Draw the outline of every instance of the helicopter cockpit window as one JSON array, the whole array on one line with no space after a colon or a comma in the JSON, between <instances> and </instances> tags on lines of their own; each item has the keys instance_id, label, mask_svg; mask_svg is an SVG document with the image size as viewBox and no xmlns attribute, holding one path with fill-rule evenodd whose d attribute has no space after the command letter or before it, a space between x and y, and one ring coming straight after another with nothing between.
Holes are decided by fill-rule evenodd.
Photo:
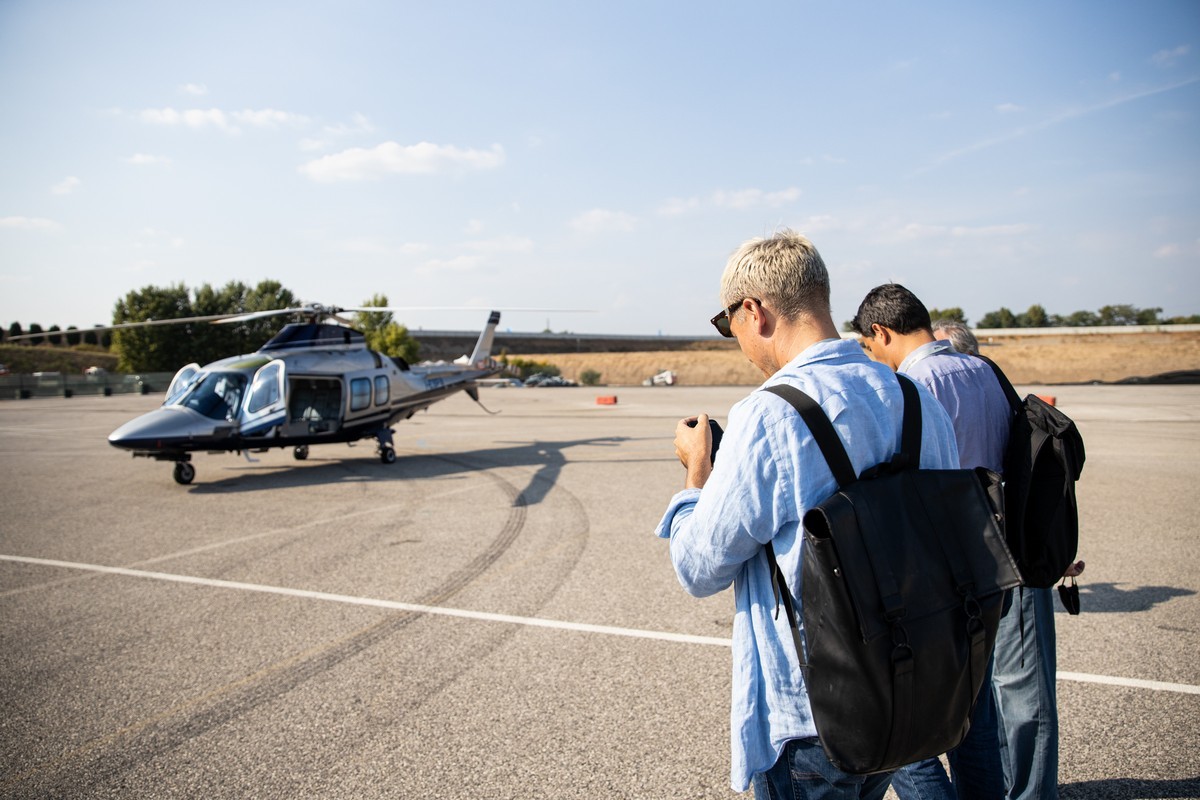
<instances>
[{"instance_id":1,"label":"helicopter cockpit window","mask_svg":"<svg viewBox=\"0 0 1200 800\"><path fill-rule=\"evenodd\" d=\"M247 381L245 375L229 372L211 372L203 375L186 393L178 402L178 404L196 411L214 420L231 421L236 419L237 413Z\"/></svg>"},{"instance_id":2,"label":"helicopter cockpit window","mask_svg":"<svg viewBox=\"0 0 1200 800\"><path fill-rule=\"evenodd\" d=\"M351 396L350 411L359 411L369 407L371 399L371 383L369 379L365 378L356 378L351 381Z\"/></svg>"},{"instance_id":3,"label":"helicopter cockpit window","mask_svg":"<svg viewBox=\"0 0 1200 800\"><path fill-rule=\"evenodd\" d=\"M200 373L200 368L198 364L189 364L178 371L171 381L164 401L164 405L171 405L190 387Z\"/></svg>"},{"instance_id":4,"label":"helicopter cockpit window","mask_svg":"<svg viewBox=\"0 0 1200 800\"><path fill-rule=\"evenodd\" d=\"M376 405L384 405L388 403L389 399L389 381L386 375L375 376L375 401Z\"/></svg>"},{"instance_id":5,"label":"helicopter cockpit window","mask_svg":"<svg viewBox=\"0 0 1200 800\"><path fill-rule=\"evenodd\" d=\"M280 395L280 383L281 365L277 362L273 362L259 370L252 385L247 403L247 412L253 414L278 403Z\"/></svg>"}]
</instances>

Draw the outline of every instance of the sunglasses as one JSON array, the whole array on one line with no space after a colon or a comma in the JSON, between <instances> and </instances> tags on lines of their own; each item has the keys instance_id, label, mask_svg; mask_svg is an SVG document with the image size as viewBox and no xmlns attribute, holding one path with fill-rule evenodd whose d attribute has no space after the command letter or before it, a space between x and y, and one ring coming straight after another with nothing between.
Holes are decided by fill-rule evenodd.
<instances>
[{"instance_id":1,"label":"sunglasses","mask_svg":"<svg viewBox=\"0 0 1200 800\"><path fill-rule=\"evenodd\" d=\"M734 338L731 329L731 314L744 303L745 299L750 299L761 305L761 302L755 298L743 298L722 311L713 317L710 321L720 335L726 338Z\"/></svg>"}]
</instances>

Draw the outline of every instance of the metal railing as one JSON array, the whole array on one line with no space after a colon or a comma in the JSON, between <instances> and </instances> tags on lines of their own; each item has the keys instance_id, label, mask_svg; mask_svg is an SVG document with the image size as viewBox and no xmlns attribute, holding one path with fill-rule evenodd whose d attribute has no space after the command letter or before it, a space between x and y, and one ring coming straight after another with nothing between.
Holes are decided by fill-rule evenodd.
<instances>
[{"instance_id":1,"label":"metal railing","mask_svg":"<svg viewBox=\"0 0 1200 800\"><path fill-rule=\"evenodd\" d=\"M174 373L147 373L135 375L108 373L97 375L77 375L52 372L41 372L32 374L0 376L0 400L33 398L38 397L68 397L90 395L112 396L118 394L152 394L165 392Z\"/></svg>"}]
</instances>

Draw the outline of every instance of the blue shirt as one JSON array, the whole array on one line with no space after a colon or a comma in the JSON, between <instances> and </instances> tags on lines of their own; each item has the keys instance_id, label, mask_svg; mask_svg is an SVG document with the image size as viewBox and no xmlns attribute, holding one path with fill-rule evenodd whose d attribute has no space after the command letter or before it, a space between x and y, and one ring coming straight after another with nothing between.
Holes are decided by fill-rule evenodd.
<instances>
[{"instance_id":1,"label":"blue shirt","mask_svg":"<svg viewBox=\"0 0 1200 800\"><path fill-rule=\"evenodd\" d=\"M991 367L981 359L955 351L949 341L934 341L922 345L911 352L898 367L898 371L904 373L930 390L949 415L955 431L962 468L984 467L998 473L1003 473L1004 455L1009 437L1012 411L1003 389Z\"/></svg>"},{"instance_id":2,"label":"blue shirt","mask_svg":"<svg viewBox=\"0 0 1200 800\"><path fill-rule=\"evenodd\" d=\"M787 740L817 736L786 615L777 612L763 544L770 540L799 610L800 522L805 512L834 493L837 485L814 439L792 405L775 395L757 390L731 408L716 463L704 489L685 489L673 497L657 529L657 535L670 538L670 554L682 586L694 596L708 596L734 586L733 661L731 720L731 786L737 791L746 791L754 774L773 766ZM897 379L886 366L869 360L855 340L825 340L811 346L763 384L789 383L815 398L835 426L857 473L890 458L899 448L903 400ZM922 467L956 467L958 455L950 422L940 405L918 384L922 402Z\"/></svg>"}]
</instances>

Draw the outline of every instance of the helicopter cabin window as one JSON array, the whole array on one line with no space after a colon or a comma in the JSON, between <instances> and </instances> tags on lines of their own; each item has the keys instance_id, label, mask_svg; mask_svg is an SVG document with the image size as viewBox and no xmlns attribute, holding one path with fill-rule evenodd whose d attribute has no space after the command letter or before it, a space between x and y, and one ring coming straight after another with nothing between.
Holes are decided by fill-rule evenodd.
<instances>
[{"instance_id":1,"label":"helicopter cabin window","mask_svg":"<svg viewBox=\"0 0 1200 800\"><path fill-rule=\"evenodd\" d=\"M359 411L369 407L371 400L371 381L366 378L356 378L351 381L351 396L350 411Z\"/></svg>"},{"instance_id":2,"label":"helicopter cabin window","mask_svg":"<svg viewBox=\"0 0 1200 800\"><path fill-rule=\"evenodd\" d=\"M281 370L279 363L275 362L265 367L259 371L250 392L247 407L248 413L256 413L277 403L279 399L279 378Z\"/></svg>"},{"instance_id":3,"label":"helicopter cabin window","mask_svg":"<svg viewBox=\"0 0 1200 800\"><path fill-rule=\"evenodd\" d=\"M375 401L376 405L384 405L388 403L389 399L389 381L386 375L375 376Z\"/></svg>"}]
</instances>

